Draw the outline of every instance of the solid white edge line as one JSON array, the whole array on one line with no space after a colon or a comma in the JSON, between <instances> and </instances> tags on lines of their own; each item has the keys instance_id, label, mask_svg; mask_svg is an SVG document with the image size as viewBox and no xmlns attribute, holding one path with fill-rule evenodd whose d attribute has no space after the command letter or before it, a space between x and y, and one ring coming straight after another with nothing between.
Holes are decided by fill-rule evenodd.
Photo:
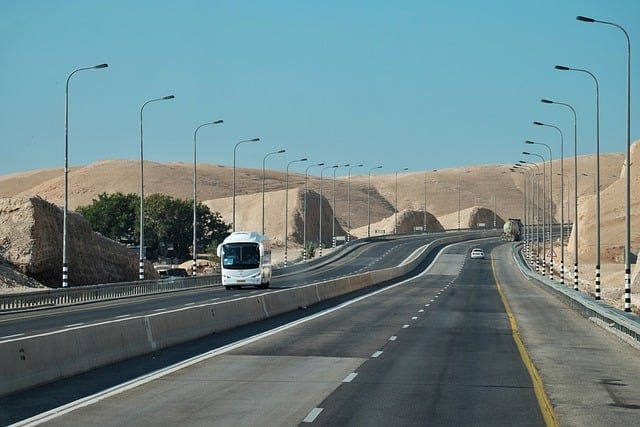
<instances>
[{"instance_id":1,"label":"solid white edge line","mask_svg":"<svg viewBox=\"0 0 640 427\"><path fill-rule=\"evenodd\" d=\"M351 383L355 377L359 374L357 373L353 372L349 374L348 374L342 382L345 383Z\"/></svg>"},{"instance_id":2,"label":"solid white edge line","mask_svg":"<svg viewBox=\"0 0 640 427\"><path fill-rule=\"evenodd\" d=\"M20 333L16 334L7 336L0 337L0 339L7 339L14 338L18 337L23 336L26 334L24 333Z\"/></svg>"},{"instance_id":3,"label":"solid white edge line","mask_svg":"<svg viewBox=\"0 0 640 427\"><path fill-rule=\"evenodd\" d=\"M313 423L323 410L323 408L313 408L309 413L303 420L302 422L307 423Z\"/></svg>"},{"instance_id":4,"label":"solid white edge line","mask_svg":"<svg viewBox=\"0 0 640 427\"><path fill-rule=\"evenodd\" d=\"M448 247L469 242L463 241L449 244L442 248L428 267L419 274L370 293L342 303L336 306L286 324L273 329L218 348L158 370L149 373L91 395L50 410L14 424L14 426L38 425L79 409L145 384L200 362L236 349L299 325L334 312L366 299L377 295L419 278L427 274ZM408 323L402 328L409 328ZM174 310L179 312L185 308Z\"/></svg>"},{"instance_id":5,"label":"solid white edge line","mask_svg":"<svg viewBox=\"0 0 640 427\"><path fill-rule=\"evenodd\" d=\"M369 357L373 358L377 358L384 352L382 351L377 351L375 352Z\"/></svg>"}]
</instances>

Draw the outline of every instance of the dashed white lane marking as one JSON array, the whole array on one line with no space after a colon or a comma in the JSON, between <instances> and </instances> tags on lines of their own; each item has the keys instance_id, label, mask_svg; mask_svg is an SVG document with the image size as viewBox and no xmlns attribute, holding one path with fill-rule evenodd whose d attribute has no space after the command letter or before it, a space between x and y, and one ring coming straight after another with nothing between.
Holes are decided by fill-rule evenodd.
<instances>
[{"instance_id":1,"label":"dashed white lane marking","mask_svg":"<svg viewBox=\"0 0 640 427\"><path fill-rule=\"evenodd\" d=\"M439 296L440 295L435 295L434 298L438 298Z\"/></svg>"},{"instance_id":2,"label":"dashed white lane marking","mask_svg":"<svg viewBox=\"0 0 640 427\"><path fill-rule=\"evenodd\" d=\"M432 303L436 301L433 299L430 300L431 304Z\"/></svg>"},{"instance_id":3,"label":"dashed white lane marking","mask_svg":"<svg viewBox=\"0 0 640 427\"><path fill-rule=\"evenodd\" d=\"M82 326L86 323L76 323L74 324L66 325L65 328L71 328L79 326Z\"/></svg>"},{"instance_id":4,"label":"dashed white lane marking","mask_svg":"<svg viewBox=\"0 0 640 427\"><path fill-rule=\"evenodd\" d=\"M423 309L418 310L419 313L422 313L426 310Z\"/></svg>"},{"instance_id":5,"label":"dashed white lane marking","mask_svg":"<svg viewBox=\"0 0 640 427\"><path fill-rule=\"evenodd\" d=\"M403 329L405 329L409 327L411 325L406 324L404 326L403 324Z\"/></svg>"},{"instance_id":6,"label":"dashed white lane marking","mask_svg":"<svg viewBox=\"0 0 640 427\"><path fill-rule=\"evenodd\" d=\"M26 334L24 333L20 333L16 334L7 336L0 337L0 339L7 339L14 338L18 337L23 336Z\"/></svg>"},{"instance_id":7,"label":"dashed white lane marking","mask_svg":"<svg viewBox=\"0 0 640 427\"><path fill-rule=\"evenodd\" d=\"M431 305L429 304L425 304L425 307L429 307Z\"/></svg>"},{"instance_id":8,"label":"dashed white lane marking","mask_svg":"<svg viewBox=\"0 0 640 427\"><path fill-rule=\"evenodd\" d=\"M349 383L353 381L353 379L359 374L351 372L347 377L344 378L342 382L345 383Z\"/></svg>"},{"instance_id":9,"label":"dashed white lane marking","mask_svg":"<svg viewBox=\"0 0 640 427\"><path fill-rule=\"evenodd\" d=\"M397 336L392 336L388 339L391 341L395 341L397 340Z\"/></svg>"},{"instance_id":10,"label":"dashed white lane marking","mask_svg":"<svg viewBox=\"0 0 640 427\"><path fill-rule=\"evenodd\" d=\"M127 317L131 317L131 314L123 314L125 315L120 315L115 317L115 319L122 319Z\"/></svg>"},{"instance_id":11,"label":"dashed white lane marking","mask_svg":"<svg viewBox=\"0 0 640 427\"><path fill-rule=\"evenodd\" d=\"M377 358L384 352L382 351L378 351L374 352L371 356L371 358Z\"/></svg>"},{"instance_id":12,"label":"dashed white lane marking","mask_svg":"<svg viewBox=\"0 0 640 427\"><path fill-rule=\"evenodd\" d=\"M160 309L155 309L154 312L159 312L168 310L165 308L158 308Z\"/></svg>"},{"instance_id":13,"label":"dashed white lane marking","mask_svg":"<svg viewBox=\"0 0 640 427\"><path fill-rule=\"evenodd\" d=\"M323 408L313 408L309 413L302 421L302 422L307 423L313 423L323 410Z\"/></svg>"},{"instance_id":14,"label":"dashed white lane marking","mask_svg":"<svg viewBox=\"0 0 640 427\"><path fill-rule=\"evenodd\" d=\"M411 318L413 319L411 320L416 320L419 318L415 316Z\"/></svg>"}]
</instances>

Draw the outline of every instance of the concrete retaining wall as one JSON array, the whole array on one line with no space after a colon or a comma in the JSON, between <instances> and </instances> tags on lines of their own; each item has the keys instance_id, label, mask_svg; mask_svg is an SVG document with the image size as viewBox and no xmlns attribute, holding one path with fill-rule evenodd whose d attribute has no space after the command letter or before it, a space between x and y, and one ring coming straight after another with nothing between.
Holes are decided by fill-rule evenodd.
<instances>
[{"instance_id":1,"label":"concrete retaining wall","mask_svg":"<svg viewBox=\"0 0 640 427\"><path fill-rule=\"evenodd\" d=\"M480 234L473 233L461 236L449 236L438 239L429 244L421 254L404 265L269 293L147 315L67 329L51 333L0 341L0 397L5 395L147 353L163 348L192 340L305 307L379 283L401 277L417 267L436 246L478 238Z\"/></svg>"}]
</instances>

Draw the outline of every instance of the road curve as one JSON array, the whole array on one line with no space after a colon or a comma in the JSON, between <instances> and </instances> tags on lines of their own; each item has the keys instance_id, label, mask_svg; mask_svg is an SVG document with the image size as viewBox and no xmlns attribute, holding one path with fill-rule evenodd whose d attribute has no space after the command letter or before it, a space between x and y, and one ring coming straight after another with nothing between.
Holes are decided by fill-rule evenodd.
<instances>
[{"instance_id":1,"label":"road curve","mask_svg":"<svg viewBox=\"0 0 640 427\"><path fill-rule=\"evenodd\" d=\"M456 244L446 250L427 273L386 288L381 288L340 305L299 319L285 328L241 343L229 339L226 351L211 349L208 354L180 369L175 368L147 378L148 382L132 383L113 395L49 420L49 425L149 425L287 425L309 422L325 425L407 425L411 424L544 425L531 381L512 338L509 322L494 282L490 260L469 260L467 254L472 245L483 246L488 254L495 243L484 242ZM91 381L89 374L83 381Z\"/></svg>"}]
</instances>

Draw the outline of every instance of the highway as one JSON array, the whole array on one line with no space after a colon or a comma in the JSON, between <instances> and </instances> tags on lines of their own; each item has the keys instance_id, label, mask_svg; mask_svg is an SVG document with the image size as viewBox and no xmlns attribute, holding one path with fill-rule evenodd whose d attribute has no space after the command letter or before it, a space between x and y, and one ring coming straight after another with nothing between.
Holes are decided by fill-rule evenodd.
<instances>
[{"instance_id":1,"label":"highway","mask_svg":"<svg viewBox=\"0 0 640 427\"><path fill-rule=\"evenodd\" d=\"M0 340L13 338L48 332L71 327L79 327L99 322L112 321L128 317L156 313L193 305L222 301L247 295L257 295L279 289L303 285L398 265L412 252L437 238L455 233L433 233L435 234L408 236L397 238L392 236L385 238L376 238L371 242L357 246L332 262L325 265L296 266L292 268L275 271L270 290L247 289L228 291L219 286L109 301L48 309L29 312L4 314L0 315Z\"/></svg>"},{"instance_id":2,"label":"highway","mask_svg":"<svg viewBox=\"0 0 640 427\"><path fill-rule=\"evenodd\" d=\"M294 425L312 423L318 425L546 425L636 425L640 407L640 352L573 312L540 286L528 280L516 269L510 246L494 239L450 245L420 275L369 289L356 295L232 330L0 399L0 420L8 424L45 412L47 425ZM500 291L505 295L519 329L529 361L519 352ZM483 247L488 259L472 260L467 256L471 247ZM537 393L549 400L551 410L546 410ZM541 380L532 380L530 369L538 369Z\"/></svg>"}]
</instances>

